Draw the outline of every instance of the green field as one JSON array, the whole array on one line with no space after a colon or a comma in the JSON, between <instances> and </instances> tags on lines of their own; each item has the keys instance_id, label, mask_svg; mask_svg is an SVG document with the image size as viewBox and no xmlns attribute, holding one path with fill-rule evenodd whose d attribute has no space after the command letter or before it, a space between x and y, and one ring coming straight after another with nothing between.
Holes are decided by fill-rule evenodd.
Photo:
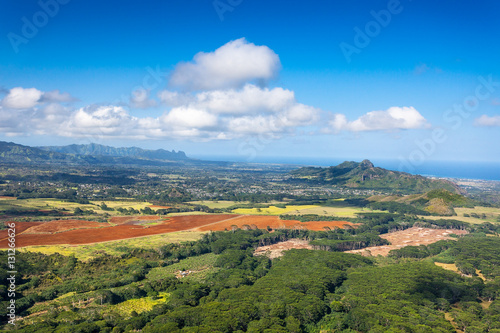
<instances>
[{"instance_id":1,"label":"green field","mask_svg":"<svg viewBox=\"0 0 500 333\"><path fill-rule=\"evenodd\" d=\"M287 205L286 208L280 208L275 206L271 206L267 208L241 208L231 211L236 214L240 214L245 215L245 214L256 215L270 215L293 214L301 214L302 210L319 207L320 206L314 205Z\"/></svg>"},{"instance_id":2,"label":"green field","mask_svg":"<svg viewBox=\"0 0 500 333\"><path fill-rule=\"evenodd\" d=\"M445 218L449 219L453 219L469 223L475 224L479 224L487 222L494 223L499 223L500 213L500 208L475 206L475 208L453 208L457 214L456 216L420 216L427 219L437 220ZM485 214L486 218L481 218L472 217L472 214L476 214L480 217ZM469 215L469 217L464 216L464 214Z\"/></svg>"},{"instance_id":3,"label":"green field","mask_svg":"<svg viewBox=\"0 0 500 333\"><path fill-rule=\"evenodd\" d=\"M135 299L131 299L115 305L110 306L102 313L107 314L117 313L119 316L130 317L133 311L139 314L146 311L151 311L155 305L165 303L168 301L170 294L165 292L160 292L157 297L146 297Z\"/></svg>"},{"instance_id":4,"label":"green field","mask_svg":"<svg viewBox=\"0 0 500 333\"><path fill-rule=\"evenodd\" d=\"M73 254L82 261L86 261L99 255L105 253L112 255L121 255L128 248L143 248L147 249L156 248L168 243L178 243L186 241L194 241L199 239L203 233L201 232L180 231L164 234L147 236L121 240L112 241L86 245L59 245L37 246L30 246L18 249L18 251L34 252L38 252L46 254L50 254L59 253L68 256Z\"/></svg>"},{"instance_id":5,"label":"green field","mask_svg":"<svg viewBox=\"0 0 500 333\"><path fill-rule=\"evenodd\" d=\"M286 208L281 208L274 206L267 208L236 209L231 212L238 214L263 215L279 215L283 214L298 215L312 214L326 216L351 217L357 217L356 213L369 212L383 212L378 210L372 210L368 208L346 207L328 207L316 205L287 205Z\"/></svg>"},{"instance_id":6,"label":"green field","mask_svg":"<svg viewBox=\"0 0 500 333\"><path fill-rule=\"evenodd\" d=\"M319 206L315 206L310 208L299 209L298 212L291 212L288 214L298 215L313 214L325 216L351 217L357 217L356 213L367 213L384 212L379 210L373 210L368 208L350 207L333 207Z\"/></svg>"},{"instance_id":7,"label":"green field","mask_svg":"<svg viewBox=\"0 0 500 333\"><path fill-rule=\"evenodd\" d=\"M191 281L200 281L204 280L206 276L219 270L219 268L213 267L218 257L218 255L211 253L188 258L182 260L175 264L164 267L158 267L154 268L147 274L146 278L150 280L161 280L168 276L179 276L179 271L191 271L189 274L182 278Z\"/></svg>"},{"instance_id":8,"label":"green field","mask_svg":"<svg viewBox=\"0 0 500 333\"><path fill-rule=\"evenodd\" d=\"M222 200L218 201L210 201L206 200L208 201L191 201L187 203L198 205L203 205L208 207L212 209L222 209L227 208L236 204L248 204L248 202L225 201Z\"/></svg>"},{"instance_id":9,"label":"green field","mask_svg":"<svg viewBox=\"0 0 500 333\"><path fill-rule=\"evenodd\" d=\"M23 199L19 200L15 199L5 199L0 201L0 211L10 209L21 209L56 210L66 210L69 212L73 212L78 207L85 210L92 210L99 214L107 213L111 215L118 215L119 213L115 211L105 211L100 208L101 203L104 202L109 207L114 209L121 208L126 208L124 209L132 208L138 210L151 206L152 204L148 202L132 201L127 200L119 201L91 201L91 204L78 204L80 203L62 201L57 199L36 198L34 199Z\"/></svg>"},{"instance_id":10,"label":"green field","mask_svg":"<svg viewBox=\"0 0 500 333\"><path fill-rule=\"evenodd\" d=\"M185 212L173 213L169 213L168 216L179 216L196 215L211 215L211 213L202 212L196 211L192 212Z\"/></svg>"}]
</instances>

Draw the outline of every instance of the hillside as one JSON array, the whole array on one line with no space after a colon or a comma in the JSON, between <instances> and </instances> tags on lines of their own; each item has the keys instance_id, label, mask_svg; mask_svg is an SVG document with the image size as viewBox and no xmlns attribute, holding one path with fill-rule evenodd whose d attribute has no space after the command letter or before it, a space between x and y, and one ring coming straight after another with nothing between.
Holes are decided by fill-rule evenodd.
<instances>
[{"instance_id":1,"label":"hillside","mask_svg":"<svg viewBox=\"0 0 500 333\"><path fill-rule=\"evenodd\" d=\"M26 146L10 142L4 142L0 141L0 162L7 163L32 164L77 164L86 165L107 164L115 165L120 164L129 165L165 165L173 163L180 163L194 161L187 157L185 153L181 151L177 152L160 149L158 150L145 150L137 147L127 148L117 148L95 144L45 147L34 147Z\"/></svg>"},{"instance_id":2,"label":"hillside","mask_svg":"<svg viewBox=\"0 0 500 333\"><path fill-rule=\"evenodd\" d=\"M174 150L170 151L162 149L154 150L148 150L135 147L122 147L118 148L92 143L91 144L81 145L76 145L76 144L64 146L47 146L37 147L45 151L74 155L95 156L127 157L139 158L155 160L170 160L175 161L189 159L183 151L174 152Z\"/></svg>"},{"instance_id":3,"label":"hillside","mask_svg":"<svg viewBox=\"0 0 500 333\"><path fill-rule=\"evenodd\" d=\"M56 152L48 152L35 147L31 147L13 143L14 142L6 142L0 141L0 162L27 163L34 163L54 161L55 162L71 162L75 158Z\"/></svg>"},{"instance_id":4,"label":"hillside","mask_svg":"<svg viewBox=\"0 0 500 333\"><path fill-rule=\"evenodd\" d=\"M381 196L383 195L369 197L368 200L375 203L370 206L373 208L382 209L387 208L397 210L398 206L405 205L410 205L433 215L448 216L452 216L457 215L454 209L456 207L467 207L472 208L475 206L480 205L480 202L456 193L452 193L443 189L436 189L423 194L399 195Z\"/></svg>"},{"instance_id":5,"label":"hillside","mask_svg":"<svg viewBox=\"0 0 500 333\"><path fill-rule=\"evenodd\" d=\"M459 193L461 192L458 186L450 181L438 179L431 179L418 175L414 175L407 173L389 170L375 166L368 159L360 162L347 161L335 166L325 168L319 167L304 167L290 172L292 180L303 181L320 184L328 184L367 189L393 190L404 193L423 193L435 189L445 189L454 193Z\"/></svg>"}]
</instances>

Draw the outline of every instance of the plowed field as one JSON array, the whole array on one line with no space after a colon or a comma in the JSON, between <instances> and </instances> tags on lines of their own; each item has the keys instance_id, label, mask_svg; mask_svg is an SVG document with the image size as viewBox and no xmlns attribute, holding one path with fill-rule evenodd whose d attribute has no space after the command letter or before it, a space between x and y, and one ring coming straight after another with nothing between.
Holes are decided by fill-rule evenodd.
<instances>
[{"instance_id":1,"label":"plowed field","mask_svg":"<svg viewBox=\"0 0 500 333\"><path fill-rule=\"evenodd\" d=\"M231 230L234 226L241 228L266 229L268 226L273 229L283 228L294 229L292 228L313 230L317 231L324 230L325 227L334 228L342 228L344 224L351 225L355 225L351 223L343 221L324 221L300 222L296 220L280 220L278 216L247 215L239 216L230 220L223 221L200 227L196 230L201 231L210 231L208 230L216 231Z\"/></svg>"},{"instance_id":2,"label":"plowed field","mask_svg":"<svg viewBox=\"0 0 500 333\"><path fill-rule=\"evenodd\" d=\"M97 228L106 227L110 227L110 224L106 223L101 223L92 221L74 220L58 220L56 221L44 222L36 226L34 226L25 231L26 234L50 234L72 230L79 229Z\"/></svg>"},{"instance_id":3,"label":"plowed field","mask_svg":"<svg viewBox=\"0 0 500 333\"><path fill-rule=\"evenodd\" d=\"M268 227L274 228L301 228L313 230L323 230L325 226L330 228L341 227L346 224L351 225L353 224L341 221L321 222L301 222L293 220L280 220L278 216L246 216L226 214L216 215L197 215L175 216L166 218L155 216L136 216L112 217L110 223L101 223L89 221L71 220L44 222L16 222L16 246L21 247L35 245L48 245L67 244L72 245L85 244L124 239L167 233L184 230L201 231L209 231L230 230L234 226L241 228L259 228L264 229ZM8 246L6 230L1 230L0 235L0 249ZM149 225L140 221L157 221L156 225Z\"/></svg>"}]
</instances>

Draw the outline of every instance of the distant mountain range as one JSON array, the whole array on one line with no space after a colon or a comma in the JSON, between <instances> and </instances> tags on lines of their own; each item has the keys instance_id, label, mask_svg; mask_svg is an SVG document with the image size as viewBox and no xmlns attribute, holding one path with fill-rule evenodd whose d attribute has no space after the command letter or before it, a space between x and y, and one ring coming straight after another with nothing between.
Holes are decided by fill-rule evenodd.
<instances>
[{"instance_id":1,"label":"distant mountain range","mask_svg":"<svg viewBox=\"0 0 500 333\"><path fill-rule=\"evenodd\" d=\"M127 164L150 165L167 165L173 163L179 163L193 161L197 161L188 158L184 152L180 151L176 152L162 149L156 150L147 150L135 147L123 148L118 148L96 144L60 146L33 147L7 142L0 141L0 162L19 163L48 163L71 164Z\"/></svg>"},{"instance_id":2,"label":"distant mountain range","mask_svg":"<svg viewBox=\"0 0 500 333\"><path fill-rule=\"evenodd\" d=\"M170 151L162 149L154 150L147 150L136 147L126 147L118 148L91 143L89 144L76 145L76 144L64 146L42 146L37 148L47 151L73 155L96 156L127 157L139 158L155 160L167 160L176 161L188 159L185 153L182 151L175 152L174 150Z\"/></svg>"},{"instance_id":3,"label":"distant mountain range","mask_svg":"<svg viewBox=\"0 0 500 333\"><path fill-rule=\"evenodd\" d=\"M461 192L460 188L452 182L441 179L431 179L418 175L414 175L407 173L389 170L374 166L368 159L360 162L347 161L335 166L325 168L319 167L304 167L290 172L293 180L319 184L328 184L344 186L354 188L389 190L395 190L403 192L418 192L423 193L435 189L445 189L451 192L457 193Z\"/></svg>"}]
</instances>

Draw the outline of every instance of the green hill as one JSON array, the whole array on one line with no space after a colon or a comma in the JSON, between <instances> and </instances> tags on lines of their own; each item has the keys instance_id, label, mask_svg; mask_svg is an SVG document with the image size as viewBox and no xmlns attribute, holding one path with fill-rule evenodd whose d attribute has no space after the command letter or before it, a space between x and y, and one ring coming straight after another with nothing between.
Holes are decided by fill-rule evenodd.
<instances>
[{"instance_id":1,"label":"green hill","mask_svg":"<svg viewBox=\"0 0 500 333\"><path fill-rule=\"evenodd\" d=\"M399 196L395 195L387 196L373 196L367 199L374 203L370 206L375 209L383 209L383 207L393 207L396 211L399 204L411 205L416 208L434 215L447 216L451 216L456 215L454 207L467 207L471 208L481 203L457 193L453 193L444 189L435 189L423 194L418 194Z\"/></svg>"},{"instance_id":2,"label":"green hill","mask_svg":"<svg viewBox=\"0 0 500 333\"><path fill-rule=\"evenodd\" d=\"M375 166L368 159L360 162L347 161L335 166L325 168L317 167L304 167L290 172L293 180L321 184L329 184L357 188L367 189L390 190L403 193L424 193L434 189L445 189L453 193L459 193L461 192L458 186L450 181L438 179L431 179L418 175L414 175L407 173L389 170Z\"/></svg>"},{"instance_id":3,"label":"green hill","mask_svg":"<svg viewBox=\"0 0 500 333\"><path fill-rule=\"evenodd\" d=\"M56 152L49 152L36 148L13 143L14 142L4 142L0 141L0 162L23 163L34 163L54 161L55 162L71 162L75 158Z\"/></svg>"}]
</instances>

